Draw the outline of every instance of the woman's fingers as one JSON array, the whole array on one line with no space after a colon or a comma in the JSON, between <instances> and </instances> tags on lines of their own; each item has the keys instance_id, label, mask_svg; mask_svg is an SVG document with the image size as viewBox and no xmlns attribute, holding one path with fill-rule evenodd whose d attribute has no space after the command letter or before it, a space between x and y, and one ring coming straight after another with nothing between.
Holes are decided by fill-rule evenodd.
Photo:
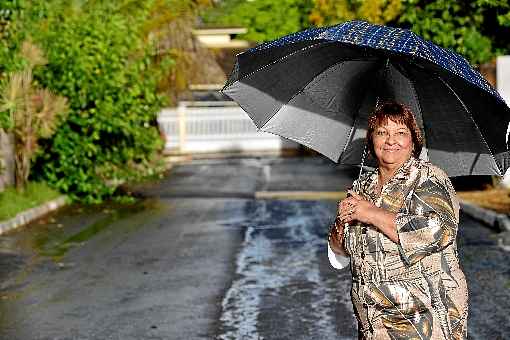
<instances>
[{"instance_id":1,"label":"woman's fingers","mask_svg":"<svg viewBox=\"0 0 510 340\"><path fill-rule=\"evenodd\" d=\"M360 202L362 206L364 199L360 195L353 191L349 189L349 197L346 198L338 203L337 215L343 223L348 223L356 219L359 208Z\"/></svg>"},{"instance_id":2,"label":"woman's fingers","mask_svg":"<svg viewBox=\"0 0 510 340\"><path fill-rule=\"evenodd\" d=\"M351 190L348 190L348 192L351 196L353 198L358 201L363 199L360 195L355 192Z\"/></svg>"},{"instance_id":3,"label":"woman's fingers","mask_svg":"<svg viewBox=\"0 0 510 340\"><path fill-rule=\"evenodd\" d=\"M349 208L342 209L339 215L340 220L344 223L354 220L355 210L355 208L351 207L347 207Z\"/></svg>"},{"instance_id":4,"label":"woman's fingers","mask_svg":"<svg viewBox=\"0 0 510 340\"><path fill-rule=\"evenodd\" d=\"M361 196L355 192L349 189L349 197L341 201L339 205L339 216L340 220L344 223L348 223L354 220L364 220L364 216L365 216L369 207L370 203Z\"/></svg>"}]
</instances>

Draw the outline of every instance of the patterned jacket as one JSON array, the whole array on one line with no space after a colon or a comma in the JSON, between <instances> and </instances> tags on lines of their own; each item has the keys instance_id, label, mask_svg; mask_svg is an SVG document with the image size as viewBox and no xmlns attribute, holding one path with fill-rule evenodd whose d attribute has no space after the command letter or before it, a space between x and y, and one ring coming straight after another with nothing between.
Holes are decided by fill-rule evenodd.
<instances>
[{"instance_id":1,"label":"patterned jacket","mask_svg":"<svg viewBox=\"0 0 510 340\"><path fill-rule=\"evenodd\" d=\"M350 257L353 281L352 298L363 339L462 339L466 333L467 307L467 288L464 275L459 265L456 238L459 219L459 204L451 182L443 171L429 163L411 157L383 187L379 196L375 190L378 179L378 170L366 173L352 184L354 191L381 208L396 213L396 227L399 240L396 244L373 226L362 224L352 225L344 229L344 245Z\"/></svg>"}]
</instances>

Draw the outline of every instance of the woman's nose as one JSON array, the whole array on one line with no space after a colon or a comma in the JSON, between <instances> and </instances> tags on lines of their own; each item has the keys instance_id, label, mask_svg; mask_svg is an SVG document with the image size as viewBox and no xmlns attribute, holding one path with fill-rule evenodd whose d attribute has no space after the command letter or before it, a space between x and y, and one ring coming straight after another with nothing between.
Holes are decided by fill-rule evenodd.
<instances>
[{"instance_id":1,"label":"woman's nose","mask_svg":"<svg viewBox=\"0 0 510 340\"><path fill-rule=\"evenodd\" d=\"M396 142L395 135L390 133L389 133L386 139L386 143L390 144L394 144Z\"/></svg>"}]
</instances>

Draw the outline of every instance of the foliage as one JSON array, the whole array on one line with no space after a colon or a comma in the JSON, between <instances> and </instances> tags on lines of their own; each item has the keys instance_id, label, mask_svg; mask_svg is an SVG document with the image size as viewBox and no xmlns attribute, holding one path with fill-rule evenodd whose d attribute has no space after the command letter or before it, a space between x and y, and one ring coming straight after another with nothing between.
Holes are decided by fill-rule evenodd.
<instances>
[{"instance_id":1,"label":"foliage","mask_svg":"<svg viewBox=\"0 0 510 340\"><path fill-rule=\"evenodd\" d=\"M304 29L312 25L320 26L333 25L344 21L358 19L380 24L386 24L407 28L441 46L452 49L466 57L472 64L479 64L489 61L496 55L506 54L510 53L510 6L508 0L383 0L287 0L279 2L267 0L248 1L244 0L221 0L214 10L202 14L206 25L230 25L247 27L249 31L245 38L258 42L271 40L292 32Z\"/></svg>"},{"instance_id":2,"label":"foliage","mask_svg":"<svg viewBox=\"0 0 510 340\"><path fill-rule=\"evenodd\" d=\"M445 48L449 48L463 55L473 64L480 64L488 61L496 55L510 52L510 33L508 29L510 25L510 7L507 0L480 0L474 1L436 0L432 1L416 0L402 0L405 8L404 12L400 19L400 24L411 29L426 39L430 40Z\"/></svg>"},{"instance_id":3,"label":"foliage","mask_svg":"<svg viewBox=\"0 0 510 340\"><path fill-rule=\"evenodd\" d=\"M37 79L46 86L69 98L71 112L66 123L61 126L53 138L45 141L36 166L38 177L47 181L60 190L88 202L99 202L114 192L115 186L110 184L139 177L149 170L155 154L163 145L157 126L156 115L163 102L161 97L156 94L158 80L165 67L159 68L153 63L150 46L146 42L142 29L150 10L147 2L121 1L111 2L91 1L82 6L49 5L45 20L33 34L47 52L48 66L36 73Z\"/></svg>"},{"instance_id":4,"label":"foliage","mask_svg":"<svg viewBox=\"0 0 510 340\"><path fill-rule=\"evenodd\" d=\"M173 103L189 94L189 85L195 83L201 83L207 81L221 83L227 81L224 72L216 63L215 56L209 49L202 44L198 43L193 33L193 31L196 21L196 15L198 10L210 5L206 0L202 5L190 6L186 7L187 11L182 11L178 17L175 16L175 9L165 11L159 8L153 17L153 29L152 33L157 42L156 47L158 51L158 55L165 55L170 57L175 62L174 66L160 83L160 89L164 90L167 95ZM165 25L160 24L166 21Z\"/></svg>"},{"instance_id":5,"label":"foliage","mask_svg":"<svg viewBox=\"0 0 510 340\"><path fill-rule=\"evenodd\" d=\"M192 18L198 9L211 5L211 0L114 0L110 1L94 0L69 1L65 0L33 1L27 0L5 0L0 3L0 80L5 87L9 81L7 74L25 69L30 61L20 56L21 42L30 38L46 52L47 65L33 70L33 81L36 87L50 89L59 95L67 97L70 110L68 117L52 137L42 139L32 173L34 179L43 180L74 198L89 202L98 202L114 193L118 184L152 174L162 169L160 150L163 144L156 120L157 114L166 100L159 92L174 84L162 83L161 79L175 66L175 55L156 49L167 32L164 28L182 17ZM9 124L9 110L0 110L0 126L7 128Z\"/></svg>"},{"instance_id":6,"label":"foliage","mask_svg":"<svg viewBox=\"0 0 510 340\"><path fill-rule=\"evenodd\" d=\"M315 25L320 26L332 25L349 20L360 19L376 24L382 24L393 21L402 11L402 7L401 0L313 0L314 5L309 17L310 22Z\"/></svg>"},{"instance_id":7,"label":"foliage","mask_svg":"<svg viewBox=\"0 0 510 340\"><path fill-rule=\"evenodd\" d=\"M20 65L20 60L15 61L14 57L18 49L17 42L14 38L20 29L20 23L19 16L21 8L22 8L21 1L13 0L2 0L0 3L0 79L4 79L10 71L17 70Z\"/></svg>"},{"instance_id":8,"label":"foliage","mask_svg":"<svg viewBox=\"0 0 510 340\"><path fill-rule=\"evenodd\" d=\"M2 91L0 101L0 110L9 114L10 122L8 131L12 131L14 137L15 159L15 178L16 188L20 191L24 191L30 172L32 159L38 148L38 139L43 138L50 138L68 110L66 99L51 92L51 91L34 86L32 74L35 67L46 64L46 60L41 50L29 41L25 41L22 46L22 53L27 65L24 69L10 74L9 78Z\"/></svg>"},{"instance_id":9,"label":"foliage","mask_svg":"<svg viewBox=\"0 0 510 340\"><path fill-rule=\"evenodd\" d=\"M21 68L22 60L15 57L18 51L17 41L14 39L19 29L19 22L18 18L21 7L20 1L12 0L5 0L0 3L0 83L5 82L9 73L13 72ZM0 112L0 128L8 128L10 123L9 112Z\"/></svg>"},{"instance_id":10,"label":"foliage","mask_svg":"<svg viewBox=\"0 0 510 340\"><path fill-rule=\"evenodd\" d=\"M223 0L214 9L204 12L202 16L205 23L209 25L240 26L246 27L248 31L242 38L257 42L261 42L275 39L282 36L305 28L309 26L308 15L312 7L312 0L282 0L278 1L268 0L247 1L243 0Z\"/></svg>"},{"instance_id":11,"label":"foliage","mask_svg":"<svg viewBox=\"0 0 510 340\"><path fill-rule=\"evenodd\" d=\"M8 188L4 191L0 193L0 221L4 221L14 217L19 213L26 210L40 205L60 196L59 192L49 187L46 183L38 182L29 182L25 191L21 193L14 188Z\"/></svg>"}]
</instances>

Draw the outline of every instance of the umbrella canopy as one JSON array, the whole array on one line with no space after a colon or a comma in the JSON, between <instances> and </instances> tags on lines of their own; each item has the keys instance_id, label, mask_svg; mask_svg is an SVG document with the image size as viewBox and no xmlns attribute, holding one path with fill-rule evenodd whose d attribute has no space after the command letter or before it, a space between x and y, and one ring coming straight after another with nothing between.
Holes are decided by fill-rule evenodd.
<instances>
[{"instance_id":1,"label":"umbrella canopy","mask_svg":"<svg viewBox=\"0 0 510 340\"><path fill-rule=\"evenodd\" d=\"M472 175L503 175L510 164L506 138L510 115L510 109L497 92L463 57L423 39L409 30L369 24L363 21L351 21L331 27L307 29L258 46L238 55L234 69L222 92L234 100L245 110L259 130L272 133L296 141L321 153L336 162L347 164L360 164L368 118L378 101L393 100L404 104L411 108L423 133L427 159L445 170L449 176Z\"/></svg>"}]
</instances>

